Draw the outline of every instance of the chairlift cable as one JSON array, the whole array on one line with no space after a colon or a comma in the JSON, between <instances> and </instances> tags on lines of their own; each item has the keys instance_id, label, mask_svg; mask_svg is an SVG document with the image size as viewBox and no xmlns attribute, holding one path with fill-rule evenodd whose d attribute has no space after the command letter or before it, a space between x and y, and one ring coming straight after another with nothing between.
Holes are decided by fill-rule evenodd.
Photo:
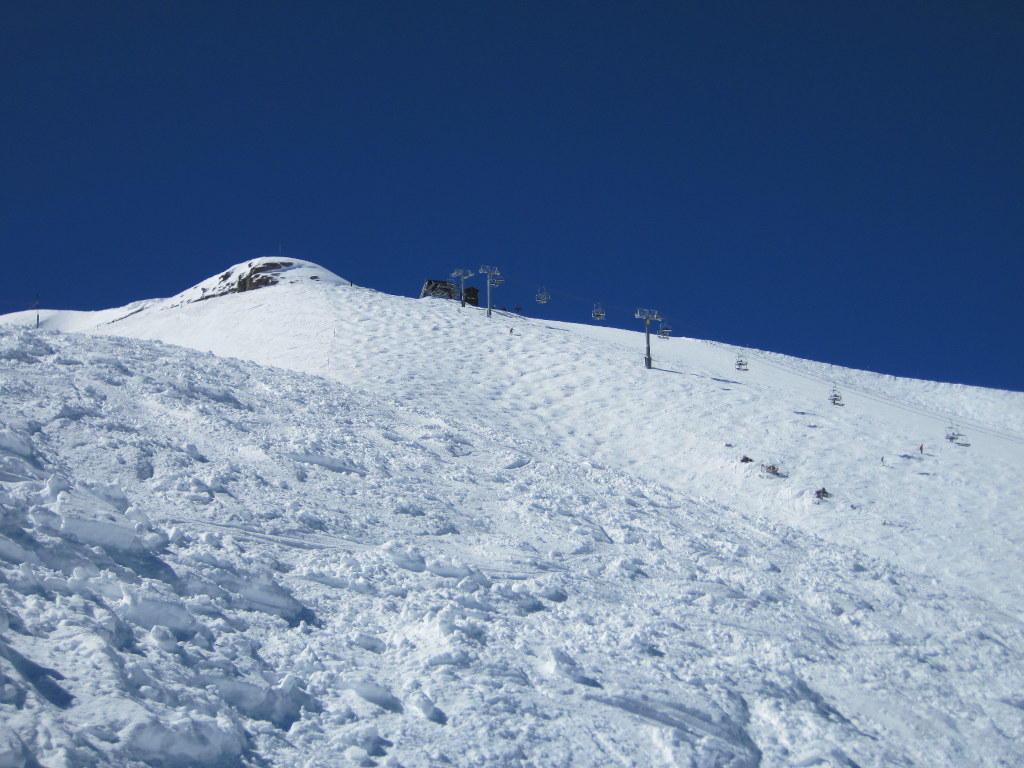
<instances>
[{"instance_id":1,"label":"chairlift cable","mask_svg":"<svg viewBox=\"0 0 1024 768\"><path fill-rule=\"evenodd\" d=\"M974 419L906 402L844 382L844 389L866 399L936 421L955 421L966 426L972 430L1010 441L1024 444L1024 433L1004 427L1000 427ZM760 362L783 372L790 373L802 378L827 384L832 380L765 357L760 350L748 350L748 354L757 357ZM726 345L711 339L707 342L725 349Z\"/></svg>"},{"instance_id":2,"label":"chairlift cable","mask_svg":"<svg viewBox=\"0 0 1024 768\"><path fill-rule=\"evenodd\" d=\"M1024 432L909 402L842 381L844 391L865 399L935 421L956 421L972 431L1007 441L1024 444ZM690 323L684 323L683 328L687 337L739 354L747 358L756 358L759 365L763 364L780 371L794 375L805 380L828 384L833 383L833 379L807 371L767 357L771 354L780 354L733 345L713 339L707 330ZM567 290L557 289L560 299L592 304L591 300ZM629 306L614 303L601 305L603 311L607 308L630 317L635 310ZM537 283L503 273L503 277L508 281L528 285Z\"/></svg>"}]
</instances>

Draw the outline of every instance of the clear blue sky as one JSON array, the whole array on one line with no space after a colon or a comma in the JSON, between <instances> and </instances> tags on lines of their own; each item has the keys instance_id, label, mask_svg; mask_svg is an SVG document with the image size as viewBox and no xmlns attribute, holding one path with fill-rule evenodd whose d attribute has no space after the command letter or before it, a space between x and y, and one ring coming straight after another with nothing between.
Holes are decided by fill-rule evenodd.
<instances>
[{"instance_id":1,"label":"clear blue sky","mask_svg":"<svg viewBox=\"0 0 1024 768\"><path fill-rule=\"evenodd\" d=\"M5 2L0 13L0 239L4 264L0 311L24 309L39 293L46 307L92 309L172 294L240 260L277 253L315 261L356 282L391 293L417 295L424 278L445 277L456 267L499 266L509 279L496 293L497 303L544 317L588 322L593 301L605 304L612 325L639 329L636 306L661 309L677 332L901 375L1024 390L1021 294L1024 278L1024 3L969 1L796 2L589 0L382 0L315 2L55 2ZM532 300L541 285L553 296L543 307Z\"/></svg>"}]
</instances>

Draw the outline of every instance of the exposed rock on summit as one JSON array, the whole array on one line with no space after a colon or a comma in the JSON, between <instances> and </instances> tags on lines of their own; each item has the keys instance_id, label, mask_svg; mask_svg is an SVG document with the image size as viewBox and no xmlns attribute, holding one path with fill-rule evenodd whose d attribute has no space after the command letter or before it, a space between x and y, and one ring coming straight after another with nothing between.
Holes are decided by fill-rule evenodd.
<instances>
[{"instance_id":1,"label":"exposed rock on summit","mask_svg":"<svg viewBox=\"0 0 1024 768\"><path fill-rule=\"evenodd\" d=\"M278 284L280 271L291 268L295 262L285 261L265 261L259 260L247 262L243 265L238 265L220 275L218 284L212 287L201 287L201 294L195 301L207 299L231 293L238 293Z\"/></svg>"}]
</instances>

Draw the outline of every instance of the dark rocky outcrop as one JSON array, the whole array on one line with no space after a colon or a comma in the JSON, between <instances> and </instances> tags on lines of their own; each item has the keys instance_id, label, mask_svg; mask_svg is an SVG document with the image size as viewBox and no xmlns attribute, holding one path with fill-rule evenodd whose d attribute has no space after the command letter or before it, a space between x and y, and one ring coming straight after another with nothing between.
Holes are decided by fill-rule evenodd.
<instances>
[{"instance_id":1,"label":"dark rocky outcrop","mask_svg":"<svg viewBox=\"0 0 1024 768\"><path fill-rule=\"evenodd\" d=\"M243 270L230 270L220 275L217 285L211 288L202 287L202 295L195 301L199 301L232 293L239 293L278 284L279 280L277 273L293 266L293 262L285 261L260 261L258 262L249 262Z\"/></svg>"}]
</instances>

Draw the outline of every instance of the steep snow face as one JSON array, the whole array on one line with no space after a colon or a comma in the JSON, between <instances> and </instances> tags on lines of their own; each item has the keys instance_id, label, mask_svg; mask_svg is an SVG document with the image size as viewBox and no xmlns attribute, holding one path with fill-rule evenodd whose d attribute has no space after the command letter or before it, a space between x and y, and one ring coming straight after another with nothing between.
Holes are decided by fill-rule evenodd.
<instances>
[{"instance_id":1,"label":"steep snow face","mask_svg":"<svg viewBox=\"0 0 1024 768\"><path fill-rule=\"evenodd\" d=\"M778 486L793 478L735 475L761 503L760 516L569 451L574 413L534 431L479 419L502 403L488 390L459 389L456 408L439 412L427 386L373 394L327 379L146 341L7 328L0 335L0 765L99 766L522 765L1015 765L1024 758L1024 631L1018 611L1005 611L969 590L773 521ZM527 405L559 394L538 379L518 390ZM499 331L493 342L509 362L522 338ZM443 318L450 307L430 302L424 316ZM639 400L631 418L653 417ZM853 453L857 446L836 439L837 450ZM251 300L248 292L215 301Z\"/></svg>"},{"instance_id":2,"label":"steep snow face","mask_svg":"<svg viewBox=\"0 0 1024 768\"><path fill-rule=\"evenodd\" d=\"M411 300L357 287L306 261L269 269L276 259L242 263L170 300L143 302L98 316L92 329L82 315L49 314L44 326L152 339L327 377L366 391L530 439L545 438L564 454L650 479L678 492L714 500L753 521L763 516L926 574L953 588L967 587L1021 616L1024 611L1024 582L1016 575L1024 558L1024 533L1020 500L1024 495L1024 394L900 379L748 350L749 371L735 370L736 349L689 339L654 340L655 370L642 368L643 336L633 332L535 320L498 313L488 321L483 310L435 299ZM279 283L262 290L227 293L207 302L198 300L265 268ZM951 421L967 434L968 448L943 439ZM826 398L835 383L844 394L845 406L833 407ZM822 487L831 495L823 501L815 497Z\"/></svg>"}]
</instances>

